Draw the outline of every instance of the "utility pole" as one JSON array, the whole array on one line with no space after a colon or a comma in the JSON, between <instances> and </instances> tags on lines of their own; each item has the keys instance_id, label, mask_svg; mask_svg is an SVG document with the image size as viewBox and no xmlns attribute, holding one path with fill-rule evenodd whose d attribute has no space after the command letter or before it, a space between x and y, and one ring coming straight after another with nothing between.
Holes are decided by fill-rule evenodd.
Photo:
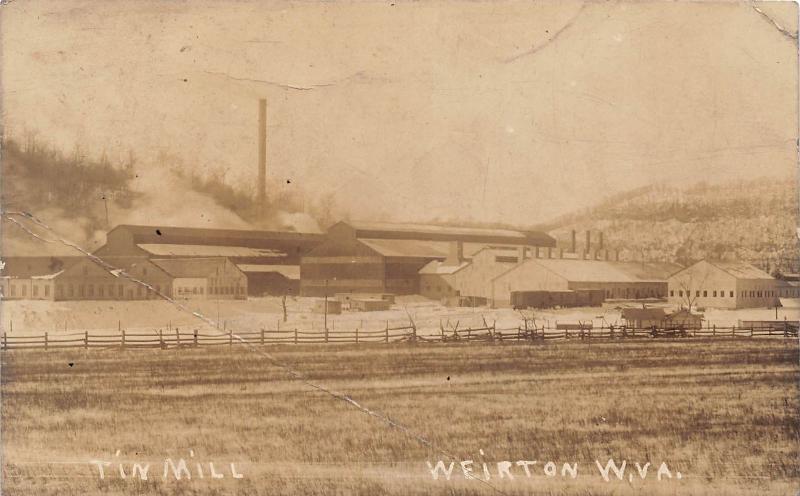
<instances>
[{"instance_id":1,"label":"utility pole","mask_svg":"<svg viewBox=\"0 0 800 496\"><path fill-rule=\"evenodd\" d=\"M328 281L329 280L325 279L324 294L324 329L327 336L327 329L328 331L327 325L328 295L327 296L328 290Z\"/></svg>"}]
</instances>

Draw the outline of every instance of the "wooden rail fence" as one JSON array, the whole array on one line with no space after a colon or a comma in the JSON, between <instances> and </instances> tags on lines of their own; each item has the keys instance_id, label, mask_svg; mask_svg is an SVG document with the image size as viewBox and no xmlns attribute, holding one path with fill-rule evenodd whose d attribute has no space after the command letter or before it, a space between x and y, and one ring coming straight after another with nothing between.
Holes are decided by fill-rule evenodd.
<instances>
[{"instance_id":1,"label":"wooden rail fence","mask_svg":"<svg viewBox=\"0 0 800 496\"><path fill-rule=\"evenodd\" d=\"M555 328L530 326L526 321L524 326L512 328L497 328L494 324L476 328L452 329L440 328L440 334L419 335L415 326L389 327L377 330L327 330L317 331L297 330L262 330L254 332L179 332L167 332L133 333L123 330L114 334L105 333L93 334L88 331L27 336L12 336L3 332L1 350L27 349L92 348L172 348L210 346L301 344L352 344L417 342L434 343L486 341L500 342L527 341L531 342L566 341L578 340L587 341L664 338L752 338L769 337L798 338L797 326L786 325L782 330L772 327L757 328L725 327L690 329L629 328L623 326L562 328L570 326L559 326Z\"/></svg>"}]
</instances>

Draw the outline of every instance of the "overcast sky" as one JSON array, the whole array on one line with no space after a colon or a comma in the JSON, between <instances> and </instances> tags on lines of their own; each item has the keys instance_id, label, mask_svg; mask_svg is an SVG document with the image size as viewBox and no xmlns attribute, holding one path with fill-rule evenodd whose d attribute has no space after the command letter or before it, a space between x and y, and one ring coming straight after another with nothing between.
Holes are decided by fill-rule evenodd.
<instances>
[{"instance_id":1,"label":"overcast sky","mask_svg":"<svg viewBox=\"0 0 800 496\"><path fill-rule=\"evenodd\" d=\"M655 182L690 183L762 176L788 177L796 167L797 109L796 4L753 4L497 2L362 3L30 2L19 0L2 7L2 105L5 128L14 137L33 129L44 140L70 151L77 144L97 156L104 150L114 159L133 147L146 173L160 150L201 171L226 169L229 182L252 189L257 172L257 98L269 99L268 166L272 182L316 192L333 191L355 218L425 221L443 217L530 224L593 203L607 194Z\"/></svg>"}]
</instances>

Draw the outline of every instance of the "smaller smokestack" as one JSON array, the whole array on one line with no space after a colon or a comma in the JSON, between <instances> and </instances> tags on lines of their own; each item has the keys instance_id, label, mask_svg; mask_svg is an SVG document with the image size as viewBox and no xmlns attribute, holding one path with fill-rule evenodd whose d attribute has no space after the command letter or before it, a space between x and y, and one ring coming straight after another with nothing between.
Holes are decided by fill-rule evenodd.
<instances>
[{"instance_id":1,"label":"smaller smokestack","mask_svg":"<svg viewBox=\"0 0 800 496\"><path fill-rule=\"evenodd\" d=\"M574 253L577 251L576 233L575 229L571 230L571 252Z\"/></svg>"},{"instance_id":2,"label":"smaller smokestack","mask_svg":"<svg viewBox=\"0 0 800 496\"><path fill-rule=\"evenodd\" d=\"M591 231L587 230L585 234L585 249L584 251L588 253L590 251L591 247Z\"/></svg>"},{"instance_id":3,"label":"smaller smokestack","mask_svg":"<svg viewBox=\"0 0 800 496\"><path fill-rule=\"evenodd\" d=\"M455 266L460 265L463 261L463 241L451 241L449 244L449 251L448 256L443 265Z\"/></svg>"},{"instance_id":4,"label":"smaller smokestack","mask_svg":"<svg viewBox=\"0 0 800 496\"><path fill-rule=\"evenodd\" d=\"M266 198L266 134L267 104L266 99L259 99L259 125L258 148L258 202L260 211L263 214L265 210Z\"/></svg>"}]
</instances>

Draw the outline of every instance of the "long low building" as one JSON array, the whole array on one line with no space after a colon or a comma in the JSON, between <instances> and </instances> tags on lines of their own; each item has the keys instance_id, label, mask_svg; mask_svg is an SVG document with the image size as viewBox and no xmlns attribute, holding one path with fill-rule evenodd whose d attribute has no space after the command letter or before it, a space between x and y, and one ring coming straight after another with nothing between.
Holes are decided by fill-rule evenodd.
<instances>
[{"instance_id":1,"label":"long low building","mask_svg":"<svg viewBox=\"0 0 800 496\"><path fill-rule=\"evenodd\" d=\"M702 260L672 275L669 279L669 301L674 304L690 308L704 307L715 308L742 308L773 307L780 304L781 290L783 286L780 282L765 272L747 263Z\"/></svg>"},{"instance_id":2,"label":"long low building","mask_svg":"<svg viewBox=\"0 0 800 496\"><path fill-rule=\"evenodd\" d=\"M463 260L488 245L496 244L554 247L556 241L545 233L496 229L460 228L413 224L340 222L329 229L323 242L301 258L301 295L316 296L346 292L373 293L413 294L420 293L420 269L433 260Z\"/></svg>"},{"instance_id":3,"label":"long low building","mask_svg":"<svg viewBox=\"0 0 800 496\"><path fill-rule=\"evenodd\" d=\"M7 276L0 278L0 289L5 299L42 299L56 301L81 300L142 300L166 297L174 299L244 299L247 294L247 277L237 266L225 258L169 259L149 259L145 257L107 257L104 261L108 266L103 266L88 258L84 258L55 273L25 277Z\"/></svg>"},{"instance_id":4,"label":"long low building","mask_svg":"<svg viewBox=\"0 0 800 496\"><path fill-rule=\"evenodd\" d=\"M641 263L572 258L553 257L553 251L506 247L488 247L479 251L465 264L449 263L445 261L431 261L420 271L422 287L421 294L430 298L463 297L497 306L510 306L513 293L535 292L590 291L607 299L632 299L665 298L667 294L667 277L683 267L676 264L655 262Z\"/></svg>"}]
</instances>

